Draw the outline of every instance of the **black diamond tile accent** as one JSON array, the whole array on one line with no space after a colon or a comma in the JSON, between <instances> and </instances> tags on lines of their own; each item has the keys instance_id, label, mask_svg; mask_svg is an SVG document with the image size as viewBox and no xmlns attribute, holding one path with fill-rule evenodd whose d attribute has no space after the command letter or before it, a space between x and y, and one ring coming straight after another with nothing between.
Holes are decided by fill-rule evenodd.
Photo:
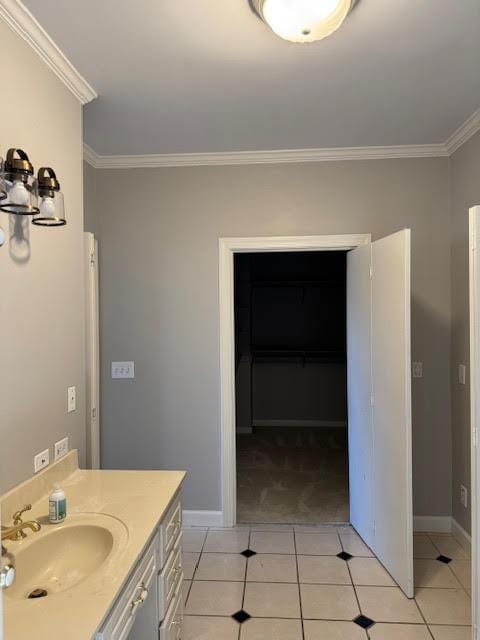
<instances>
[{"instance_id":1,"label":"black diamond tile accent","mask_svg":"<svg viewBox=\"0 0 480 640\"><path fill-rule=\"evenodd\" d=\"M244 556L244 557L249 558L257 554L256 553L256 552L250 549L247 549L240 553Z\"/></svg>"},{"instance_id":2,"label":"black diamond tile accent","mask_svg":"<svg viewBox=\"0 0 480 640\"><path fill-rule=\"evenodd\" d=\"M338 559L339 558L346 561L350 560L353 556L350 554L344 551L341 552L337 554Z\"/></svg>"},{"instance_id":3,"label":"black diamond tile accent","mask_svg":"<svg viewBox=\"0 0 480 640\"><path fill-rule=\"evenodd\" d=\"M230 616L240 624L244 623L246 621L252 617L249 614L243 610L241 610Z\"/></svg>"},{"instance_id":4,"label":"black diamond tile accent","mask_svg":"<svg viewBox=\"0 0 480 640\"><path fill-rule=\"evenodd\" d=\"M374 625L375 623L376 622L366 616L362 615L359 615L358 617L353 620L353 622L359 626L364 629L368 629Z\"/></svg>"},{"instance_id":5,"label":"black diamond tile accent","mask_svg":"<svg viewBox=\"0 0 480 640\"><path fill-rule=\"evenodd\" d=\"M448 564L450 563L452 559L448 557L443 555L439 555L436 559L440 562L445 563L443 564Z\"/></svg>"}]
</instances>

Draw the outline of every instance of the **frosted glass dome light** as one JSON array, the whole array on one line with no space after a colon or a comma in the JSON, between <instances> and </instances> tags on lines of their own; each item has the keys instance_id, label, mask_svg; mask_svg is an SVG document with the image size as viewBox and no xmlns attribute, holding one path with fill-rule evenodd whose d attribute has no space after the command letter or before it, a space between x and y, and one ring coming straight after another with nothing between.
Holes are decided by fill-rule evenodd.
<instances>
[{"instance_id":1,"label":"frosted glass dome light","mask_svg":"<svg viewBox=\"0 0 480 640\"><path fill-rule=\"evenodd\" d=\"M352 8L355 0L252 0L255 9L259 15L277 35L286 40L293 42L312 42L320 40L330 35L339 28Z\"/></svg>"}]
</instances>

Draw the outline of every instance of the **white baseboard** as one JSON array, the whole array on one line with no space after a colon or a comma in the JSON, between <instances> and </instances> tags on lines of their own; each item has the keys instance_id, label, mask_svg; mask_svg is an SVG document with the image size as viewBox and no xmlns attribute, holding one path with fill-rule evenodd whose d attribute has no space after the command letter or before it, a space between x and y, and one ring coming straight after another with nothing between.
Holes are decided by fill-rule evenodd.
<instances>
[{"instance_id":1,"label":"white baseboard","mask_svg":"<svg viewBox=\"0 0 480 640\"><path fill-rule=\"evenodd\" d=\"M471 553L471 537L456 520L452 517L452 535L463 548L469 553Z\"/></svg>"},{"instance_id":2,"label":"white baseboard","mask_svg":"<svg viewBox=\"0 0 480 640\"><path fill-rule=\"evenodd\" d=\"M223 515L222 511L194 510L183 510L183 526L214 527L223 527Z\"/></svg>"},{"instance_id":3,"label":"white baseboard","mask_svg":"<svg viewBox=\"0 0 480 640\"><path fill-rule=\"evenodd\" d=\"M468 550L471 548L471 538L467 533L454 519L449 516L414 516L414 532L452 533L462 547ZM224 525L223 515L222 511L196 510L183 510L183 524L186 526L211 527L222 528Z\"/></svg>"},{"instance_id":4,"label":"white baseboard","mask_svg":"<svg viewBox=\"0 0 480 640\"><path fill-rule=\"evenodd\" d=\"M271 419L267 420L253 420L253 427L341 427L345 428L347 426L345 421L334 421L312 420L284 420Z\"/></svg>"},{"instance_id":5,"label":"white baseboard","mask_svg":"<svg viewBox=\"0 0 480 640\"><path fill-rule=\"evenodd\" d=\"M416 532L450 533L452 530L452 518L449 516L414 516L413 523L415 533Z\"/></svg>"}]
</instances>

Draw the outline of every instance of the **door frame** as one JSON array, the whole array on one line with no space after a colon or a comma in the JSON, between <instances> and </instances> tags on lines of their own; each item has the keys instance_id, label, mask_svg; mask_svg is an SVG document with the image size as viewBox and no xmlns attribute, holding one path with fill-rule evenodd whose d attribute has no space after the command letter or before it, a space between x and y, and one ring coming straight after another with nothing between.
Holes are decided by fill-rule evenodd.
<instances>
[{"instance_id":1,"label":"door frame","mask_svg":"<svg viewBox=\"0 0 480 640\"><path fill-rule=\"evenodd\" d=\"M91 232L84 232L85 287L85 310L86 382L87 461L88 469L99 469L101 464L100 459L100 365L99 306L98 242Z\"/></svg>"},{"instance_id":2,"label":"door frame","mask_svg":"<svg viewBox=\"0 0 480 640\"><path fill-rule=\"evenodd\" d=\"M234 315L234 253L245 253L287 252L308 251L349 250L371 243L371 234L347 234L343 235L251 237L235 237L219 238L219 325L220 347L220 390L221 412L221 474L223 527L233 527L236 523L236 456L235 391L235 338Z\"/></svg>"},{"instance_id":3,"label":"door frame","mask_svg":"<svg viewBox=\"0 0 480 640\"><path fill-rule=\"evenodd\" d=\"M480 622L480 613L478 604L480 593L480 573L478 567L478 557L480 546L479 500L480 496L480 449L478 445L478 439L480 424L480 297L478 293L480 285L480 264L478 256L477 219L480 219L480 206L474 206L469 209L469 305L470 327L470 428L471 458L471 548L472 576L472 637L477 639Z\"/></svg>"}]
</instances>

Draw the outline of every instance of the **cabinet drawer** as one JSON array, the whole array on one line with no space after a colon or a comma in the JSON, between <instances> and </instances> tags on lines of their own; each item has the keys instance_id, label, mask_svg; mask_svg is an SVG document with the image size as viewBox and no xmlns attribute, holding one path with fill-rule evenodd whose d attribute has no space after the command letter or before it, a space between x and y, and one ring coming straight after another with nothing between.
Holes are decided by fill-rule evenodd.
<instances>
[{"instance_id":1,"label":"cabinet drawer","mask_svg":"<svg viewBox=\"0 0 480 640\"><path fill-rule=\"evenodd\" d=\"M171 600L175 592L176 583L181 575L183 579L182 566L182 534L180 533L176 540L173 548L162 571L158 577L158 601L159 619L161 622L164 618Z\"/></svg>"},{"instance_id":2,"label":"cabinet drawer","mask_svg":"<svg viewBox=\"0 0 480 640\"><path fill-rule=\"evenodd\" d=\"M158 545L158 537L155 536L127 584L100 631L96 635L96 640L125 640L134 622L137 613L145 601L157 575L157 560L156 556Z\"/></svg>"},{"instance_id":3,"label":"cabinet drawer","mask_svg":"<svg viewBox=\"0 0 480 640\"><path fill-rule=\"evenodd\" d=\"M164 566L170 552L173 547L178 534L180 533L182 525L182 513L180 497L177 497L169 509L159 528L160 541L159 558L159 569Z\"/></svg>"},{"instance_id":4,"label":"cabinet drawer","mask_svg":"<svg viewBox=\"0 0 480 640\"><path fill-rule=\"evenodd\" d=\"M183 613L183 579L181 578L177 583L174 596L171 602L164 620L159 629L159 640L181 640L182 635Z\"/></svg>"}]
</instances>

